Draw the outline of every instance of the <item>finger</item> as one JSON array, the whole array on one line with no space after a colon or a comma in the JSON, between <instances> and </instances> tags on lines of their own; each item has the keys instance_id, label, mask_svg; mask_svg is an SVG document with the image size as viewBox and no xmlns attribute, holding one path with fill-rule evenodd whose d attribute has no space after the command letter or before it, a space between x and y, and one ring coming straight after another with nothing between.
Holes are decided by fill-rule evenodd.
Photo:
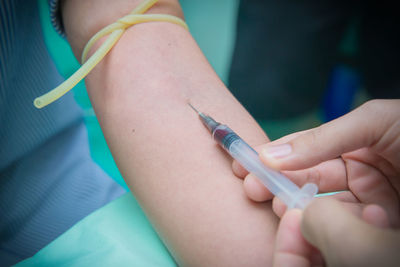
<instances>
[{"instance_id":1,"label":"finger","mask_svg":"<svg viewBox=\"0 0 400 267\"><path fill-rule=\"evenodd\" d=\"M352 193L348 191L343 191L345 192L340 192L335 194L318 197L318 199L327 198L333 199L341 201L344 207L354 215L362 219L366 222L377 227L386 228L390 226L389 218L386 211L380 206L375 204L366 205L359 202L359 201ZM279 209L283 209L280 206ZM275 212L274 205L273 207Z\"/></svg>"},{"instance_id":2,"label":"finger","mask_svg":"<svg viewBox=\"0 0 400 267\"><path fill-rule=\"evenodd\" d=\"M348 190L347 179L346 167L343 160L340 158L329 160L330 161L323 162L313 167L301 170L293 171L282 171L282 173L292 180L296 184L300 187L307 183L315 183L318 187L319 193L331 192Z\"/></svg>"},{"instance_id":3,"label":"finger","mask_svg":"<svg viewBox=\"0 0 400 267\"><path fill-rule=\"evenodd\" d=\"M363 209L362 214L362 219L366 222L377 227L386 228L390 226L389 218L385 210L381 207L377 205L373 204L369 205L368 205Z\"/></svg>"},{"instance_id":4,"label":"finger","mask_svg":"<svg viewBox=\"0 0 400 267\"><path fill-rule=\"evenodd\" d=\"M282 173L292 180L295 183L300 187L306 183L315 183L319 188L320 193L346 190L348 189L347 184L345 164L341 158L337 158L320 164L314 167L302 170L294 171L283 171ZM235 159L232 164L232 168L235 175L240 178L245 178L249 174ZM271 198L270 194L266 194L267 191L262 183L256 183L263 188L256 191L264 191L266 195L265 197L257 198L260 201L272 199ZM251 181L251 187L257 185ZM253 199L252 195L248 196ZM253 192L252 188L249 192ZM257 147L258 150L261 147Z\"/></svg>"},{"instance_id":5,"label":"finger","mask_svg":"<svg viewBox=\"0 0 400 267\"><path fill-rule=\"evenodd\" d=\"M272 194L261 182L254 174L250 173L246 177L243 184L244 188L244 190L247 196L254 201L259 202L268 201L266 200L271 200L273 196Z\"/></svg>"},{"instance_id":6,"label":"finger","mask_svg":"<svg viewBox=\"0 0 400 267\"><path fill-rule=\"evenodd\" d=\"M336 158L342 154L348 152L353 151L362 147L369 147L378 141L391 125L396 117L383 111L382 106L384 101L372 101L337 119L298 136L286 143L281 144L279 140L266 144L260 155L261 159L271 167L283 170L294 170L308 168L327 160ZM382 115L386 115L387 119L382 119Z\"/></svg>"},{"instance_id":7,"label":"finger","mask_svg":"<svg viewBox=\"0 0 400 267\"><path fill-rule=\"evenodd\" d=\"M287 209L287 207L278 197L274 197L272 203L272 208L275 214L280 218L284 215Z\"/></svg>"},{"instance_id":8,"label":"finger","mask_svg":"<svg viewBox=\"0 0 400 267\"><path fill-rule=\"evenodd\" d=\"M344 191L342 192L338 192L333 194L320 197L318 197L318 199L323 198L335 199L336 200L347 203L353 203L358 204L360 203L358 199L356 198L352 192L348 191Z\"/></svg>"},{"instance_id":9,"label":"finger","mask_svg":"<svg viewBox=\"0 0 400 267\"><path fill-rule=\"evenodd\" d=\"M345 209L341 203L331 199L321 199L312 202L304 211L301 223L301 230L305 239L320 250L329 267L330 266L381 266L389 258L395 257L399 260L398 252L393 247L395 241L394 238L399 238L391 232L385 232L379 228L374 227L364 222Z\"/></svg>"},{"instance_id":10,"label":"finger","mask_svg":"<svg viewBox=\"0 0 400 267\"><path fill-rule=\"evenodd\" d=\"M360 206L360 202L358 200L351 192L347 191L342 191L344 192L340 192L329 195L320 196L316 196L317 199L325 199L325 198L338 200L339 201L344 202L345 207L354 214L360 217L361 217L362 210L362 206ZM279 199L279 198L275 197L273 198L272 207L274 212L277 216L281 218L283 216L287 209L286 205Z\"/></svg>"},{"instance_id":11,"label":"finger","mask_svg":"<svg viewBox=\"0 0 400 267\"><path fill-rule=\"evenodd\" d=\"M391 225L396 226L400 225L399 206L399 201L397 193L383 174L374 167L359 161L346 157L344 157L347 167L348 183L350 188L354 195L358 198L360 202L367 204L376 204L385 209L389 217Z\"/></svg>"},{"instance_id":12,"label":"finger","mask_svg":"<svg viewBox=\"0 0 400 267\"><path fill-rule=\"evenodd\" d=\"M317 199L334 199L342 202L343 206L349 211L353 214L362 219L366 222L377 227L386 228L390 226L389 218L386 212L383 208L378 205L374 204L366 205L360 203L357 199L352 193L348 191L344 191L331 195L321 196ZM273 210L276 215L281 218L285 213L287 208L285 204L276 197L273 200Z\"/></svg>"},{"instance_id":13,"label":"finger","mask_svg":"<svg viewBox=\"0 0 400 267\"><path fill-rule=\"evenodd\" d=\"M273 263L273 267L288 266L292 266L307 267L312 265L310 259L313 251L313 247L304 239L301 233L300 229L301 211L297 209L294 209L289 211L283 216L278 229L277 233Z\"/></svg>"},{"instance_id":14,"label":"finger","mask_svg":"<svg viewBox=\"0 0 400 267\"><path fill-rule=\"evenodd\" d=\"M314 201L305 209L301 225L301 231L306 240L318 248L319 248L323 256L327 263L333 266L339 266L341 262L341 258L345 257L340 245L346 244L347 236L342 234L344 230L348 231L349 227L354 224L353 218L348 211L343 208L339 203L331 199L321 199Z\"/></svg>"},{"instance_id":15,"label":"finger","mask_svg":"<svg viewBox=\"0 0 400 267\"><path fill-rule=\"evenodd\" d=\"M345 191L347 192L341 192L333 195L329 195L318 197L318 199L333 199L341 201L345 209L346 209L356 216L363 219L366 222L372 225L379 227L386 228L390 226L389 219L387 214L383 208L377 205L373 204L365 206L365 205L360 203L351 192ZM287 209L286 205L276 197L274 197L272 207L274 212L277 216L281 218L285 213Z\"/></svg>"},{"instance_id":16,"label":"finger","mask_svg":"<svg viewBox=\"0 0 400 267\"><path fill-rule=\"evenodd\" d=\"M363 148L358 150L348 153L342 155L342 159L353 159L357 160L362 159L362 162L369 165L374 167L380 171L388 180L398 194L400 193L400 179L398 179L399 174L400 170L396 169L396 166L391 163L385 158L378 154L371 151L371 148Z\"/></svg>"},{"instance_id":17,"label":"finger","mask_svg":"<svg viewBox=\"0 0 400 267\"><path fill-rule=\"evenodd\" d=\"M340 159L335 159L330 161L322 163L314 167L308 169L296 171L287 171L281 172L285 175L300 187L306 183L315 183L319 188L320 193L339 191L348 190L347 184L346 173L344 162ZM257 177L252 174L248 174L244 182L245 191L249 198L258 202L272 199L273 196L267 188L261 183Z\"/></svg>"},{"instance_id":18,"label":"finger","mask_svg":"<svg viewBox=\"0 0 400 267\"><path fill-rule=\"evenodd\" d=\"M273 141L274 144L281 144L286 143L301 135L310 131L314 129L308 129L306 130L305 130L289 134L278 139ZM264 144L259 146L259 150L257 151L260 151L266 146L268 145Z\"/></svg>"},{"instance_id":19,"label":"finger","mask_svg":"<svg viewBox=\"0 0 400 267\"><path fill-rule=\"evenodd\" d=\"M235 160L233 160L232 165L232 169L234 174L239 178L245 178L245 176L249 173L240 163Z\"/></svg>"},{"instance_id":20,"label":"finger","mask_svg":"<svg viewBox=\"0 0 400 267\"><path fill-rule=\"evenodd\" d=\"M232 169L235 175L239 178L245 178L245 176L249 173L238 161L234 160L233 159L232 165ZM297 132L286 136L280 139L279 138L280 142L285 142L289 141L297 136L311 130L304 130L306 131ZM256 150L259 154L263 148L266 145L260 145L253 148Z\"/></svg>"},{"instance_id":21,"label":"finger","mask_svg":"<svg viewBox=\"0 0 400 267\"><path fill-rule=\"evenodd\" d=\"M246 178L244 177L250 173L236 160L233 160L232 165L232 169L235 175L239 178ZM258 146L254 147L255 150L258 154L263 146L263 145Z\"/></svg>"}]
</instances>

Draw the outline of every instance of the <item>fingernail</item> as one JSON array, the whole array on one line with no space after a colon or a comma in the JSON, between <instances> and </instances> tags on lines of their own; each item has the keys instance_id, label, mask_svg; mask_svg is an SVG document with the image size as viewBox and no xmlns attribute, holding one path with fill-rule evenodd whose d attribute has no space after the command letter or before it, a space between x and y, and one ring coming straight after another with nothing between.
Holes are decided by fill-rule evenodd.
<instances>
[{"instance_id":1,"label":"fingernail","mask_svg":"<svg viewBox=\"0 0 400 267\"><path fill-rule=\"evenodd\" d=\"M262 151L262 155L265 157L278 159L283 158L287 156L292 153L292 148L290 144L283 144L281 145L277 145L269 146L263 149Z\"/></svg>"}]
</instances>

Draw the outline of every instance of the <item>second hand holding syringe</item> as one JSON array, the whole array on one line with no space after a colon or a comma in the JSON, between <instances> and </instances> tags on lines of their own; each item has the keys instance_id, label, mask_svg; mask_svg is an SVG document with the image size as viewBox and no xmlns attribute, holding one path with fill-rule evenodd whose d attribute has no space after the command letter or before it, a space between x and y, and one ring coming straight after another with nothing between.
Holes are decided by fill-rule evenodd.
<instances>
[{"instance_id":1,"label":"second hand holding syringe","mask_svg":"<svg viewBox=\"0 0 400 267\"><path fill-rule=\"evenodd\" d=\"M261 161L257 152L227 126L219 123L209 116L198 111L190 104L189 104L198 114L201 120L211 133L215 141L221 146L248 171L258 177L263 184L271 193L279 198L289 209L294 208L304 209L307 204L311 201L318 191L318 187L312 183L307 183L301 189L299 187L281 173L265 166Z\"/></svg>"}]
</instances>

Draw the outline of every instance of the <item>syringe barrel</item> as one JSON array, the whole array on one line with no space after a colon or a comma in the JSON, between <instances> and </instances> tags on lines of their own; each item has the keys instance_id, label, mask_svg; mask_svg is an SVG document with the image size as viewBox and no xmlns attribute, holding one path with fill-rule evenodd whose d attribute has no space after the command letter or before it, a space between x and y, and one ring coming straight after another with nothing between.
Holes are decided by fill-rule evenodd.
<instances>
[{"instance_id":1,"label":"syringe barrel","mask_svg":"<svg viewBox=\"0 0 400 267\"><path fill-rule=\"evenodd\" d=\"M235 159L248 171L252 173L259 178L262 183L268 188L271 193L279 198L282 202L286 204L288 208L299 208L303 209L319 190L315 184L307 184L301 189L295 184L281 173L266 166L262 163L257 152L252 148L242 139L228 127L225 125L220 125L213 130L213 138Z\"/></svg>"}]
</instances>

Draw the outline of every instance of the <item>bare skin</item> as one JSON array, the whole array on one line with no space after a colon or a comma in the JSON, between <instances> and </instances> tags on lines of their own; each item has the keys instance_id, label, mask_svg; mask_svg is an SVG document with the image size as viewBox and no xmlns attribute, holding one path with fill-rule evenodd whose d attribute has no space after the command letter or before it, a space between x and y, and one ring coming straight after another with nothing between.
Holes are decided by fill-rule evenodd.
<instances>
[{"instance_id":1,"label":"bare skin","mask_svg":"<svg viewBox=\"0 0 400 267\"><path fill-rule=\"evenodd\" d=\"M400 259L398 252L400 245L400 156L400 100L373 100L340 118L314 129L290 135L260 147L262 161L269 166L282 170L299 185L310 182L318 183L321 192L345 191L325 199L313 201L303 214L299 211L291 210L284 214L286 208L276 197L274 201L274 210L279 217L283 216L278 230L274 261L274 266L322 266L324 262L329 266L398 266ZM273 196L251 175L247 175L244 187L249 197L257 201L269 200ZM233 165L235 171L241 178L247 174L236 161Z\"/></svg>"},{"instance_id":2,"label":"bare skin","mask_svg":"<svg viewBox=\"0 0 400 267\"><path fill-rule=\"evenodd\" d=\"M268 138L253 119L228 91L209 65L189 33L181 27L170 23L155 22L137 25L128 29L106 58L93 70L86 80L89 95L107 141L121 173L150 220L179 265L200 266L268 266L272 264L272 256L278 220L272 211L270 203L256 203L248 199L242 189L242 182L234 177L231 168L231 158L218 148L187 103L189 101L201 110L210 114L216 119L229 125L253 146L268 142ZM63 16L67 35L75 55L79 58L84 45L94 33L132 10L141 1L94 1L66 0L63 4ZM149 12L182 15L177 1L162 1Z\"/></svg>"}]
</instances>

